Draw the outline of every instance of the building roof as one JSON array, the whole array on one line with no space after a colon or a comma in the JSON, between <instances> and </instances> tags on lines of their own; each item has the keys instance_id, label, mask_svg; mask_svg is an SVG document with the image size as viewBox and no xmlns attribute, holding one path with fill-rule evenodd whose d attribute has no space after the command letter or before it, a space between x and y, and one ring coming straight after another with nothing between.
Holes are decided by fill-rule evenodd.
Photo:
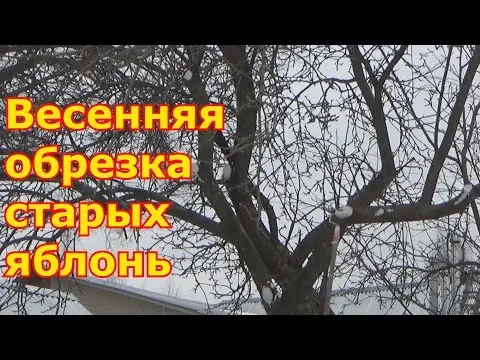
<instances>
[{"instance_id":1,"label":"building roof","mask_svg":"<svg viewBox=\"0 0 480 360\"><path fill-rule=\"evenodd\" d=\"M115 293L134 298L155 303L160 303L164 306L177 310L193 314L206 314L210 312L209 305L205 303L197 301L183 299L146 290L98 278L88 277L90 278L76 278L72 281L82 284L87 284L91 286L102 288ZM214 313L219 311L213 310Z\"/></svg>"},{"instance_id":2,"label":"building roof","mask_svg":"<svg viewBox=\"0 0 480 360\"><path fill-rule=\"evenodd\" d=\"M0 315L92 315L85 307L83 307L74 295L54 290L36 287L6 280L0 280Z\"/></svg>"},{"instance_id":3,"label":"building roof","mask_svg":"<svg viewBox=\"0 0 480 360\"><path fill-rule=\"evenodd\" d=\"M373 286L358 288L352 288L332 291L331 306L335 314L340 315L401 315L406 314L423 315L428 314L428 306L427 285L407 284L402 287L398 286L389 288L385 286ZM252 298L241 304L241 314L248 314L265 315L266 313L260 298ZM230 312L233 307L231 301L224 301L218 305L219 309L223 309L224 314ZM403 295L401 299L397 299L395 294L399 289Z\"/></svg>"}]
</instances>

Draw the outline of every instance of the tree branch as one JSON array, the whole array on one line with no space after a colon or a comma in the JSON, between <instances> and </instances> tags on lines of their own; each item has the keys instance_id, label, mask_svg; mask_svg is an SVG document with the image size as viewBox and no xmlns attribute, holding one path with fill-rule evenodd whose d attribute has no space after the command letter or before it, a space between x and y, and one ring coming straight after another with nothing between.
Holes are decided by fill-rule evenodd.
<instances>
[{"instance_id":1,"label":"tree branch","mask_svg":"<svg viewBox=\"0 0 480 360\"><path fill-rule=\"evenodd\" d=\"M242 183L246 178L248 174L254 140L256 129L256 120L257 108L254 84L252 77L252 72L247 57L245 45L218 45L227 61L231 71L236 92L237 108L237 126L235 142L235 148L241 148L242 155L235 158L234 170L239 183Z\"/></svg>"},{"instance_id":2,"label":"tree branch","mask_svg":"<svg viewBox=\"0 0 480 360\"><path fill-rule=\"evenodd\" d=\"M419 202L424 203L431 203L440 172L446 158L454 140L456 131L462 114L464 110L464 106L474 78L480 63L480 46L477 45L471 59L457 95L456 100L449 117L447 129L443 138L440 146L436 152L431 163L426 179L422 194L420 198Z\"/></svg>"},{"instance_id":3,"label":"tree branch","mask_svg":"<svg viewBox=\"0 0 480 360\"><path fill-rule=\"evenodd\" d=\"M395 166L386 124L382 101L382 93L383 89L380 85L375 88L375 97L372 93L368 85L362 69L362 64L365 60L359 50L358 46L348 46L350 57L356 81L366 102L372 117L372 122L376 132L378 145L382 164L382 169L386 175L393 173Z\"/></svg>"},{"instance_id":4,"label":"tree branch","mask_svg":"<svg viewBox=\"0 0 480 360\"><path fill-rule=\"evenodd\" d=\"M348 201L348 205L353 207L363 205L368 205L380 196L381 194L397 176L400 170L395 170L393 155L391 148L385 117L381 100L382 88L377 86L374 96L368 85L362 69L362 64L365 60L359 50L358 46L349 46L348 48L353 69L356 81L364 98L372 116L372 122L376 132L377 138L377 142L382 163L382 167L379 173L357 193L352 196ZM301 266L311 252L315 245L315 239L318 239L318 229L313 229L311 233L307 234L299 243L292 254L292 262L297 266ZM396 55L385 71L386 72L391 72L396 63L400 60L397 56L403 55L404 50L396 53Z\"/></svg>"},{"instance_id":5,"label":"tree branch","mask_svg":"<svg viewBox=\"0 0 480 360\"><path fill-rule=\"evenodd\" d=\"M381 76L378 82L380 86L384 86L383 85L393 70L395 66L396 66L403 56L408 47L408 45L402 45L398 51L396 51L391 62L390 61Z\"/></svg>"},{"instance_id":6,"label":"tree branch","mask_svg":"<svg viewBox=\"0 0 480 360\"><path fill-rule=\"evenodd\" d=\"M232 167L232 178L228 180L226 184L238 218L234 214L223 194L214 180L212 168L213 150L213 141L215 141L222 151L227 156L233 153L222 133L218 131L199 132L199 160L201 164L199 174L202 181L202 188L224 225L234 229L237 235L230 235L237 239L236 246L243 259L248 265L256 284L261 288L273 277L278 279L279 268L278 264L285 260L269 239L269 234L259 231L252 201L251 202L252 189L247 188L243 189L232 183L241 183L237 165L247 160L247 171L243 178L247 178L251 149L246 154L242 151L235 153L234 158L226 157ZM192 78L186 83L196 103L208 103L209 99L197 68L191 64ZM239 106L243 100L245 89L241 88L237 92ZM245 120L246 114L243 110L239 110L241 114L238 118L239 123ZM189 53L192 58L194 49L190 48ZM208 148L204 144L208 142ZM252 184L249 180L246 184ZM267 236L258 236L263 234Z\"/></svg>"}]
</instances>

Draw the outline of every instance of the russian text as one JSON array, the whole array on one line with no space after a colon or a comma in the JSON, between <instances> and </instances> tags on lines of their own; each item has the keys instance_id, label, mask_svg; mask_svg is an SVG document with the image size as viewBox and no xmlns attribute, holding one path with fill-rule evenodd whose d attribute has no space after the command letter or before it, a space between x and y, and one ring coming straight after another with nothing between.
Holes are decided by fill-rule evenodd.
<instances>
[{"instance_id":1,"label":"russian text","mask_svg":"<svg viewBox=\"0 0 480 360\"><path fill-rule=\"evenodd\" d=\"M181 130L202 131L211 129L218 130L224 130L224 104L207 104L200 107L194 104L182 104L171 107L167 104L154 105L150 104L143 105L131 104L128 108L121 104L111 107L104 104L97 104L89 107L79 104L70 104L62 109L56 104L44 104L34 110L33 102L28 98L18 97L7 97L6 102L6 130L26 130L31 128L35 125L43 130L52 131L59 131L62 127L74 132L84 130L88 127L96 131L125 130Z\"/></svg>"},{"instance_id":2,"label":"russian text","mask_svg":"<svg viewBox=\"0 0 480 360\"><path fill-rule=\"evenodd\" d=\"M173 180L188 179L192 178L191 158L188 154L180 153L158 154L154 156L147 154L136 155L128 153L122 153L114 156L104 153L96 154L90 158L80 153L69 153L59 154L59 145L46 145L38 148L31 157L24 153L15 153L8 155L4 161L4 172L11 180L27 180L32 174L44 181L59 179L61 187L69 188L73 186L73 181L82 179L88 176L101 180L110 180L114 178L121 180L129 180L139 177L144 180L152 178L159 179L169 179Z\"/></svg>"},{"instance_id":3,"label":"russian text","mask_svg":"<svg viewBox=\"0 0 480 360\"><path fill-rule=\"evenodd\" d=\"M97 202L79 202L77 207L73 203L60 202L56 203L50 202L39 202L33 203L15 202L7 205L4 211L4 218L7 225L16 229L24 229L29 227L44 228L49 224L56 229L69 229L78 228L78 236L89 236L91 229L97 229L105 223L107 228L124 228L129 227L139 229L150 229L155 227L164 228L171 228L172 226L165 216L172 202L151 203L145 202L131 202L128 209L120 209L117 202L108 202L104 205Z\"/></svg>"},{"instance_id":4,"label":"russian text","mask_svg":"<svg viewBox=\"0 0 480 360\"><path fill-rule=\"evenodd\" d=\"M100 278L106 278L116 274L119 278L134 277L149 277L162 278L170 275L172 271L172 263L167 259L161 258L156 251L143 252L137 251L132 252L120 251L116 254L108 251L99 251L90 255L83 251L65 251L61 259L59 256L57 243L39 245L33 252L23 251L14 251L7 253L5 259L6 269L3 274L3 278L22 277L30 277L34 274L40 278L67 277L73 276L81 278L91 275Z\"/></svg>"}]
</instances>

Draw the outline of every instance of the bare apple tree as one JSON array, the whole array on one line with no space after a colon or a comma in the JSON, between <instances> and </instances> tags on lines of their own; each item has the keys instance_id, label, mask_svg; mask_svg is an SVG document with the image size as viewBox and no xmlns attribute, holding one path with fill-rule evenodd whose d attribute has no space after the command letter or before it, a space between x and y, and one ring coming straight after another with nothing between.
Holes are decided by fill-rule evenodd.
<instances>
[{"instance_id":1,"label":"bare apple tree","mask_svg":"<svg viewBox=\"0 0 480 360\"><path fill-rule=\"evenodd\" d=\"M2 172L1 205L16 201L66 201L74 203L87 199L98 201L173 201L169 214L174 224L172 231L157 231L153 248L171 255L174 266L184 275L194 275L200 288L207 286L219 297L230 297L239 304L258 290L267 314L325 314L329 278L337 286L372 283L396 284L419 278L425 272L428 236L444 228L461 230L463 241L475 243L479 235L480 217L474 201L480 194L477 183L480 145L477 120L480 104L477 72L480 61L480 46L268 46L230 45L206 46L0 46L0 75L2 98L22 94L33 98L36 105L52 101L62 106L71 103L169 103L225 103L226 123L224 131L187 132L142 131L122 132L65 131L47 132L36 128L20 132L1 131L1 156L21 151L29 154L43 144L60 144L63 152L81 152L89 156L99 152L157 153L182 150L191 154L200 169L194 181L97 181L86 179L75 182L73 189L62 189L57 181L45 182L34 177L22 182L11 182ZM57 241L64 231L51 228L16 230L1 225L0 254L13 247L29 249L39 242ZM336 261L330 269L335 253L331 248L335 235L340 239ZM142 234L128 232L141 244Z\"/></svg>"}]
</instances>

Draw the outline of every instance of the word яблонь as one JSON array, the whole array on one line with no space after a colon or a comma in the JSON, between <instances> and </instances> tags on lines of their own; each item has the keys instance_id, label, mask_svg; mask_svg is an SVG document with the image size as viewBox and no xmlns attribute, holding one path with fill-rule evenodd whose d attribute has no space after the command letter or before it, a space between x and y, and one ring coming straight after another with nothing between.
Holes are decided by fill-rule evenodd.
<instances>
[{"instance_id":1,"label":"word \u044f\u0431\u043b\u043e\u043d\u044c","mask_svg":"<svg viewBox=\"0 0 480 360\"><path fill-rule=\"evenodd\" d=\"M41 278L62 277L69 277L73 275L79 278L87 277L91 275L101 278L106 278L116 274L120 278L131 277L151 277L162 278L171 274L172 266L169 260L159 257L158 252L154 251L143 252L139 251L130 252L118 250L117 254L107 251L98 251L90 255L85 251L65 251L62 257L58 257L58 243L40 245L31 252L25 251L13 251L8 253L5 258L6 269L3 274L3 278L22 277L29 277L34 273Z\"/></svg>"}]
</instances>

